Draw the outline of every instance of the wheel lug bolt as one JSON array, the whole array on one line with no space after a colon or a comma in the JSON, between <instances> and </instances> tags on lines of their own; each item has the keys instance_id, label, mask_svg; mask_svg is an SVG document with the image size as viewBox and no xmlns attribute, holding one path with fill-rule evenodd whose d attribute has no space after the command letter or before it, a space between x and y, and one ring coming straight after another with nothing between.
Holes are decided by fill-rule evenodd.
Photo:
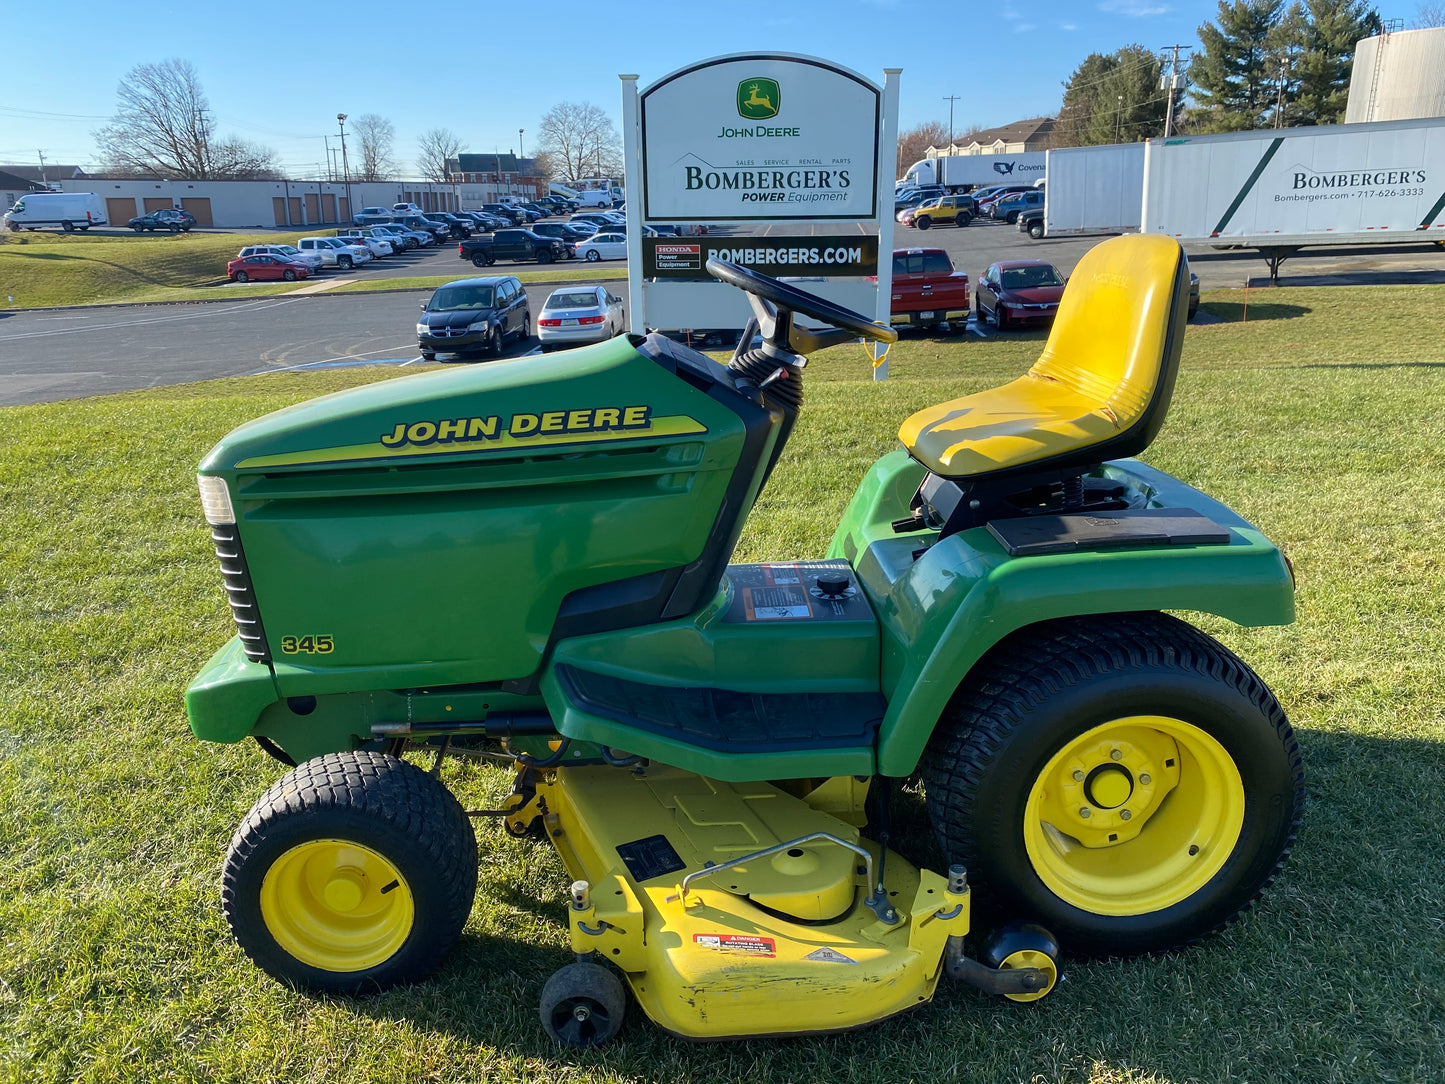
<instances>
[{"instance_id":1,"label":"wheel lug bolt","mask_svg":"<svg viewBox=\"0 0 1445 1084\"><path fill-rule=\"evenodd\" d=\"M1121 820L1127 821L1131 819L1132 815L1130 811L1125 809L1120 812L1120 816Z\"/></svg>"},{"instance_id":2,"label":"wheel lug bolt","mask_svg":"<svg viewBox=\"0 0 1445 1084\"><path fill-rule=\"evenodd\" d=\"M1117 761L1122 760L1123 754L1121 750L1116 748L1111 751L1110 756L1112 760Z\"/></svg>"},{"instance_id":3,"label":"wheel lug bolt","mask_svg":"<svg viewBox=\"0 0 1445 1084\"><path fill-rule=\"evenodd\" d=\"M1085 777L1084 771L1076 769L1072 774L1072 778L1077 782L1082 782Z\"/></svg>"},{"instance_id":4,"label":"wheel lug bolt","mask_svg":"<svg viewBox=\"0 0 1445 1084\"><path fill-rule=\"evenodd\" d=\"M1142 785L1149 785L1152 781L1150 775L1146 773L1140 775L1139 780Z\"/></svg>"},{"instance_id":5,"label":"wheel lug bolt","mask_svg":"<svg viewBox=\"0 0 1445 1084\"><path fill-rule=\"evenodd\" d=\"M1092 810L1088 807L1082 807L1079 812L1080 818L1090 818Z\"/></svg>"}]
</instances>

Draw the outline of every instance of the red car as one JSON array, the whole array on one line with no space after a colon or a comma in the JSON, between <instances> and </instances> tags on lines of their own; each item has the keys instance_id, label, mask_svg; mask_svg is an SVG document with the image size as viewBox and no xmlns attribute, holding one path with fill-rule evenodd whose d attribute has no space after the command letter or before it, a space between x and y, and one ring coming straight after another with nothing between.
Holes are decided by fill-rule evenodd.
<instances>
[{"instance_id":1,"label":"red car","mask_svg":"<svg viewBox=\"0 0 1445 1084\"><path fill-rule=\"evenodd\" d=\"M292 281L309 278L309 271L304 265L292 262L275 255L257 254L232 260L227 264L227 275L231 281L244 283L249 281L276 280Z\"/></svg>"},{"instance_id":2,"label":"red car","mask_svg":"<svg viewBox=\"0 0 1445 1084\"><path fill-rule=\"evenodd\" d=\"M997 262L989 266L976 286L977 316L980 323L990 317L1000 331L1027 324L1051 323L1057 313L1066 282L1056 267L1043 260L1014 260Z\"/></svg>"}]
</instances>

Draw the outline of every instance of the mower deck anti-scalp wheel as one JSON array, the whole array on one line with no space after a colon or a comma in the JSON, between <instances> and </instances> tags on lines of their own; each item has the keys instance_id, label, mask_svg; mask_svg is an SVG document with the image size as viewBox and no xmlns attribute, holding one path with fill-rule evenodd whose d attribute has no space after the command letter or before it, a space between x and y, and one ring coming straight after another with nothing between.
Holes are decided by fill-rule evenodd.
<instances>
[{"instance_id":1,"label":"mower deck anti-scalp wheel","mask_svg":"<svg viewBox=\"0 0 1445 1084\"><path fill-rule=\"evenodd\" d=\"M436 970L457 939L473 904L477 877L477 849L472 827L460 804L442 784L421 769L398 758L367 752L328 754L306 762L286 774L260 798L233 836L222 875L223 908L237 942L256 964L279 981L312 991L351 994L373 992L424 978Z\"/></svg>"},{"instance_id":2,"label":"mower deck anti-scalp wheel","mask_svg":"<svg viewBox=\"0 0 1445 1084\"><path fill-rule=\"evenodd\" d=\"M1022 922L1010 922L990 932L983 941L978 957L986 966L997 969L1034 968L1044 971L1049 977L1046 986L1034 992L1002 995L1016 1002L1033 1002L1045 997L1057 985L1059 974L1057 963L1060 953L1058 942L1046 929L1036 923Z\"/></svg>"},{"instance_id":3,"label":"mower deck anti-scalp wheel","mask_svg":"<svg viewBox=\"0 0 1445 1084\"><path fill-rule=\"evenodd\" d=\"M552 975L544 986L540 1001L540 1016L544 1029L559 1045L570 1047L597 1047L613 1038L621 1028L626 1006L625 993L621 982L611 970L596 963L576 962L562 968Z\"/></svg>"},{"instance_id":4,"label":"mower deck anti-scalp wheel","mask_svg":"<svg viewBox=\"0 0 1445 1084\"><path fill-rule=\"evenodd\" d=\"M1183 622L1160 613L1074 617L1030 627L1008 637L968 674L935 732L922 763L929 814L948 861L967 864L981 909L1001 917L1038 920L1072 951L1097 955L1133 955L1179 947L1216 931L1247 908L1283 866L1296 835L1302 812L1303 774L1298 746L1282 708L1256 675L1223 646Z\"/></svg>"}]
</instances>

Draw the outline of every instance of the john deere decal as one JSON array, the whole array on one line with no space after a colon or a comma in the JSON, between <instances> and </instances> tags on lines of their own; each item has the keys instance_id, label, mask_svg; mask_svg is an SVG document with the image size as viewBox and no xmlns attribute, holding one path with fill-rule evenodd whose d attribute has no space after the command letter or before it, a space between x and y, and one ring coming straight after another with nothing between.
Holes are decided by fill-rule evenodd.
<instances>
[{"instance_id":1,"label":"john deere decal","mask_svg":"<svg viewBox=\"0 0 1445 1084\"><path fill-rule=\"evenodd\" d=\"M766 120L778 115L781 102L779 84L773 79L757 77L744 80L737 85L737 111L742 118L753 120Z\"/></svg>"}]
</instances>

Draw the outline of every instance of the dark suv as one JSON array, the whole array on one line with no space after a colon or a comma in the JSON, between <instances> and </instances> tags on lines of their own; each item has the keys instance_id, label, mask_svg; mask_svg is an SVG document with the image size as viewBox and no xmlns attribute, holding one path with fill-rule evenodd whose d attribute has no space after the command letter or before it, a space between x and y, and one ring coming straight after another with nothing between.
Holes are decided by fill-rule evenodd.
<instances>
[{"instance_id":1,"label":"dark suv","mask_svg":"<svg viewBox=\"0 0 1445 1084\"><path fill-rule=\"evenodd\" d=\"M188 211L177 209L160 209L129 220L128 225L136 232L151 232L157 230L165 230L173 233L188 232L197 225L197 219Z\"/></svg>"},{"instance_id":2,"label":"dark suv","mask_svg":"<svg viewBox=\"0 0 1445 1084\"><path fill-rule=\"evenodd\" d=\"M417 325L419 348L423 360L433 361L439 352L464 353L484 351L500 357L506 340L513 336L525 341L531 333L529 303L521 282L515 276L493 276L458 280L439 287L422 309Z\"/></svg>"}]
</instances>

